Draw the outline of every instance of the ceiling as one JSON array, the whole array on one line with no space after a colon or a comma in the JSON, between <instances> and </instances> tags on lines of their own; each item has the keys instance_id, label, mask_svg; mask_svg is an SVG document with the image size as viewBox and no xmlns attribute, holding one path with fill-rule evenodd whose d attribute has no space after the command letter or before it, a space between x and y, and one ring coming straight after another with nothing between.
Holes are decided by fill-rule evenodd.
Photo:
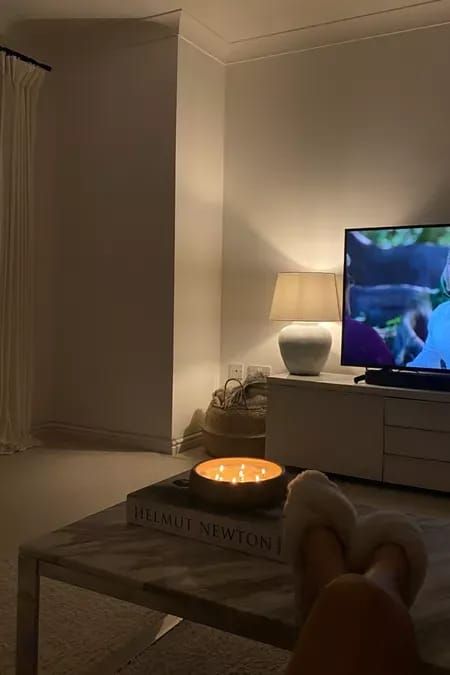
<instances>
[{"instance_id":1,"label":"ceiling","mask_svg":"<svg viewBox=\"0 0 450 675\"><path fill-rule=\"evenodd\" d=\"M228 42L237 45L258 41L270 51L269 42L280 41L280 36L288 36L291 45L293 34L315 33L315 43L328 39L343 40L397 30L401 30L450 21L450 0L0 0L0 23L33 18L47 19L94 18L141 18L178 9L186 10L189 14Z\"/></svg>"}]
</instances>

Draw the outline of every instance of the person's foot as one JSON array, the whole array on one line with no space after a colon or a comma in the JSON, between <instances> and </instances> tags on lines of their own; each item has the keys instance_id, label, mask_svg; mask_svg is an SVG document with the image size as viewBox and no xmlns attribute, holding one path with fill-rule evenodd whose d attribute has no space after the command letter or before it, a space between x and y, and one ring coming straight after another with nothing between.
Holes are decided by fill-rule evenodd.
<instances>
[{"instance_id":1,"label":"person's foot","mask_svg":"<svg viewBox=\"0 0 450 675\"><path fill-rule=\"evenodd\" d=\"M301 543L294 572L301 577L300 600L304 617L308 615L322 589L337 577L347 572L343 546L334 531L326 527L319 526L312 528L306 532Z\"/></svg>"},{"instance_id":2,"label":"person's foot","mask_svg":"<svg viewBox=\"0 0 450 675\"><path fill-rule=\"evenodd\" d=\"M406 605L408 604L410 583L410 567L405 553L401 546L387 543L382 545L375 550L371 564L365 573L365 576Z\"/></svg>"}]
</instances>

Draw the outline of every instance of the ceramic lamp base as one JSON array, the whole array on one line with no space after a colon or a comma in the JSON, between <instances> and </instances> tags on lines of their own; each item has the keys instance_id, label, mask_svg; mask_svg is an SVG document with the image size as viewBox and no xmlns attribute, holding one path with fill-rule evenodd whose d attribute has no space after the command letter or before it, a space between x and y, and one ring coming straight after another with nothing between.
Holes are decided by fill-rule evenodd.
<instances>
[{"instance_id":1,"label":"ceramic lamp base","mask_svg":"<svg viewBox=\"0 0 450 675\"><path fill-rule=\"evenodd\" d=\"M330 352L332 341L331 332L321 324L313 323L307 323L295 322L284 327L279 334L279 344L281 355L288 371L292 374L299 375L319 375L324 366Z\"/></svg>"}]
</instances>

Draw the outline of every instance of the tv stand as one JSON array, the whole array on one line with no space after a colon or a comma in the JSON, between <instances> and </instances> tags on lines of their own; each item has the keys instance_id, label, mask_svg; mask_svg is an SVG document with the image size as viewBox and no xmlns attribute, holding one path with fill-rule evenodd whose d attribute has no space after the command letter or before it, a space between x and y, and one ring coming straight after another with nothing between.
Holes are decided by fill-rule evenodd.
<instances>
[{"instance_id":1,"label":"tv stand","mask_svg":"<svg viewBox=\"0 0 450 675\"><path fill-rule=\"evenodd\" d=\"M390 369L367 369L365 375L354 378L355 383L363 381L370 385L420 390L442 391L450 392L450 374L446 373L433 373L421 371L410 371Z\"/></svg>"},{"instance_id":2,"label":"tv stand","mask_svg":"<svg viewBox=\"0 0 450 675\"><path fill-rule=\"evenodd\" d=\"M355 384L352 374L323 373L319 376L297 376L286 374L270 377L267 422L266 457L288 466L316 469L327 472L383 482L450 492L450 392L435 391L397 386L377 386L373 384Z\"/></svg>"}]
</instances>

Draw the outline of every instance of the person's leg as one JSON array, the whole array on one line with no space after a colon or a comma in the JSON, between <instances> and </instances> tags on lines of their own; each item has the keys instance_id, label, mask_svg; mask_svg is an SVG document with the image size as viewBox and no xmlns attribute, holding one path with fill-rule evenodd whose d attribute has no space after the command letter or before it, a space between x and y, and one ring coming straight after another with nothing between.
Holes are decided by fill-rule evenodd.
<instances>
[{"instance_id":1,"label":"person's leg","mask_svg":"<svg viewBox=\"0 0 450 675\"><path fill-rule=\"evenodd\" d=\"M393 544L383 544L375 550L370 566L365 573L366 578L372 580L375 584L388 593L398 601L407 606L409 598L410 578L410 572L407 558L403 550L399 545Z\"/></svg>"},{"instance_id":2,"label":"person's leg","mask_svg":"<svg viewBox=\"0 0 450 675\"><path fill-rule=\"evenodd\" d=\"M391 675L415 675L418 671L419 661L412 622L407 609L402 600L408 581L408 564L401 548L394 545L380 546L374 554L373 562L365 575L343 574L323 586L302 629L286 675ZM304 584L309 584L309 572L304 570ZM305 550L313 536L312 532L310 538L304 542ZM314 583L321 580L313 573ZM333 537L333 533L329 532L327 537Z\"/></svg>"},{"instance_id":3,"label":"person's leg","mask_svg":"<svg viewBox=\"0 0 450 675\"><path fill-rule=\"evenodd\" d=\"M336 535L332 530L326 527L314 527L306 532L301 543L300 549L295 557L294 568L299 571L299 575L303 581L296 592L296 602L301 605L303 618L307 617L320 592L332 581L347 571L345 563L343 547Z\"/></svg>"}]
</instances>

